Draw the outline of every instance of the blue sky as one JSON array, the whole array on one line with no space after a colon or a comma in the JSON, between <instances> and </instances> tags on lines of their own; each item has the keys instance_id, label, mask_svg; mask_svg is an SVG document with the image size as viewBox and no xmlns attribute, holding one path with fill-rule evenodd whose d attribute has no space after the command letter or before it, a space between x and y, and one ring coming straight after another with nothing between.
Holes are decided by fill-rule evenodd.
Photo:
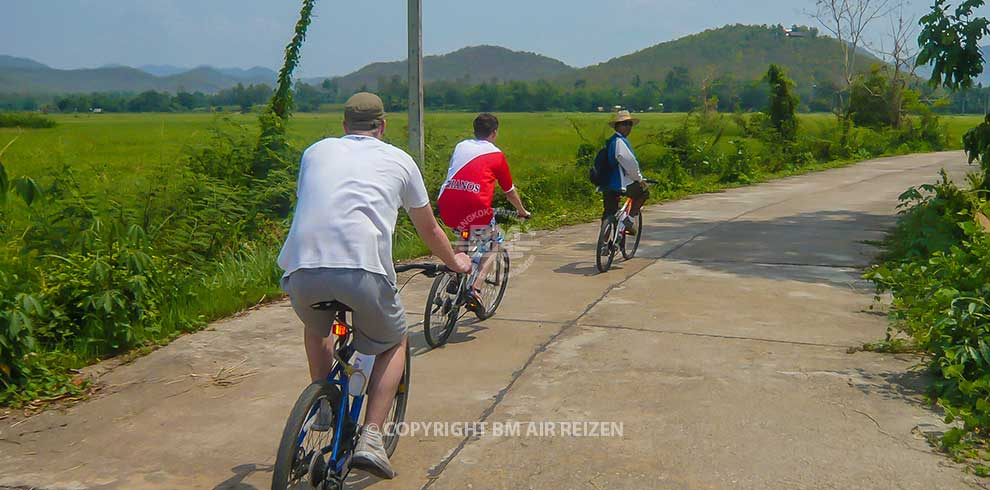
<instances>
[{"instance_id":1,"label":"blue sky","mask_svg":"<svg viewBox=\"0 0 990 490\"><path fill-rule=\"evenodd\" d=\"M297 17L300 2L289 0L13 0L5 3L0 25L0 53L31 58L58 68L94 67L114 63L129 65L162 64L189 66L208 64L224 67L280 66L283 49ZM548 55L578 67L593 64L678 37L730 23L761 24L814 24L804 11L815 7L812 0L491 0L424 0L424 48L427 54L440 54L470 45L491 44ZM320 0L304 51L299 76L344 75L370 62L404 59L406 47L406 0L348 2ZM910 5L911 12L925 13L929 2L917 0Z\"/></svg>"}]
</instances>

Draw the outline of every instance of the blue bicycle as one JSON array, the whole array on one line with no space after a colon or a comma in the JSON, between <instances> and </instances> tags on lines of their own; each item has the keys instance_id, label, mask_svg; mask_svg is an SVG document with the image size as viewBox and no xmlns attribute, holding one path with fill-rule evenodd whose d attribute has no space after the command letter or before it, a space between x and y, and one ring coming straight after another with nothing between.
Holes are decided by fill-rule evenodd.
<instances>
[{"instance_id":1,"label":"blue bicycle","mask_svg":"<svg viewBox=\"0 0 990 490\"><path fill-rule=\"evenodd\" d=\"M273 470L272 490L285 490L293 488L315 488L321 490L341 490L351 469L351 460L357 441L366 388L352 394L351 380L354 375L364 376L364 386L372 373L359 373L350 361L355 354L349 307L337 301L328 301L311 305L314 309L334 312L333 333L335 337L333 366L327 379L310 384L300 395L291 411L282 435ZM393 404L383 428L393 428L404 420L410 385L410 355L407 342L405 368ZM407 264L394 267L398 273L416 269L431 278L449 270L438 264ZM333 415L329 430L320 431L312 430L322 406L327 406ZM392 455L398 443L398 430L388 430L382 439L388 455Z\"/></svg>"}]
</instances>

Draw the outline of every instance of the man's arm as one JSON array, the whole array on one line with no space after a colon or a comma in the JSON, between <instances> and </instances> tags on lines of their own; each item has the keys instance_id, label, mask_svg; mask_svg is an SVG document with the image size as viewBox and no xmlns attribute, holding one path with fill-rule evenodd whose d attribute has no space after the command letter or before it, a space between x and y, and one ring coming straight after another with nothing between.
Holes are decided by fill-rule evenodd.
<instances>
[{"instance_id":1,"label":"man's arm","mask_svg":"<svg viewBox=\"0 0 990 490\"><path fill-rule=\"evenodd\" d=\"M499 162L494 166L493 170L500 186L504 191L508 200L516 210L518 215L523 218L527 218L531 215L525 208L515 188L507 160L503 153Z\"/></svg>"},{"instance_id":2,"label":"man's arm","mask_svg":"<svg viewBox=\"0 0 990 490\"><path fill-rule=\"evenodd\" d=\"M447 267L456 272L470 272L472 265L470 257L463 253L454 253L447 236L434 217L431 207L428 203L425 207L407 209L408 213L418 233L433 254L441 260Z\"/></svg>"},{"instance_id":3,"label":"man's arm","mask_svg":"<svg viewBox=\"0 0 990 490\"><path fill-rule=\"evenodd\" d=\"M530 213L526 210L516 189L513 187L512 189L505 193L507 199L510 203L516 210L518 215L522 218L526 218L530 217Z\"/></svg>"},{"instance_id":4,"label":"man's arm","mask_svg":"<svg viewBox=\"0 0 990 490\"><path fill-rule=\"evenodd\" d=\"M641 172L639 164L631 150L628 146L626 142L617 137L615 155L617 160L627 176L633 180L639 182L643 182L644 178Z\"/></svg>"}]
</instances>

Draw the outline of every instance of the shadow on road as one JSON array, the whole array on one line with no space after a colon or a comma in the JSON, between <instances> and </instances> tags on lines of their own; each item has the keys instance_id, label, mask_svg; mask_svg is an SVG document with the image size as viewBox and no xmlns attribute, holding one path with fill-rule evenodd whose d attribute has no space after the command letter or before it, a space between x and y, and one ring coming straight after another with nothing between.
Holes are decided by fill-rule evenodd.
<instances>
[{"instance_id":1,"label":"shadow on road","mask_svg":"<svg viewBox=\"0 0 990 490\"><path fill-rule=\"evenodd\" d=\"M578 261L561 266L553 270L553 272L558 273L585 276L592 276L600 274L594 262ZM615 263L611 266L610 270L621 270L623 269L619 262L622 262L621 257L617 257Z\"/></svg>"},{"instance_id":2,"label":"shadow on road","mask_svg":"<svg viewBox=\"0 0 990 490\"><path fill-rule=\"evenodd\" d=\"M473 317L467 318L469 319L459 321L454 331L448 339L446 344L459 344L469 342L475 340L476 338L474 334L488 329L488 327L484 326L483 321Z\"/></svg>"},{"instance_id":3,"label":"shadow on road","mask_svg":"<svg viewBox=\"0 0 990 490\"><path fill-rule=\"evenodd\" d=\"M941 416L944 415L938 407L926 401L925 396L932 377L922 369L915 369L902 372L887 372L875 373L860 369L855 369L851 385L866 395L876 395L885 399L894 400L933 410Z\"/></svg>"},{"instance_id":4,"label":"shadow on road","mask_svg":"<svg viewBox=\"0 0 990 490\"><path fill-rule=\"evenodd\" d=\"M896 221L896 216L848 210L827 210L762 219L740 219L721 222L701 219L667 218L654 214L644 226L642 241L635 260L649 259L687 264L718 272L776 280L827 284L833 286L863 288L861 271L873 261L879 250L876 246ZM564 274L591 275L595 269L590 260L571 263L557 268L553 272Z\"/></svg>"},{"instance_id":5,"label":"shadow on road","mask_svg":"<svg viewBox=\"0 0 990 490\"><path fill-rule=\"evenodd\" d=\"M259 472L272 473L272 465L261 465L252 463L250 464L243 464L230 468L234 475L215 486L213 490L257 490L256 486L244 482L244 480L254 473Z\"/></svg>"}]
</instances>

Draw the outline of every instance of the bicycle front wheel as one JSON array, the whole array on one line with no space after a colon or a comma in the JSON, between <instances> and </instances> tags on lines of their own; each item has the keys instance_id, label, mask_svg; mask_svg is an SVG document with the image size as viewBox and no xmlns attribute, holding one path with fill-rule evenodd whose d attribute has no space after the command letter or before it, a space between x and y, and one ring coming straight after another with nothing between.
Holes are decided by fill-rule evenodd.
<instances>
[{"instance_id":1,"label":"bicycle front wheel","mask_svg":"<svg viewBox=\"0 0 990 490\"><path fill-rule=\"evenodd\" d=\"M461 275L443 274L436 277L431 288L424 313L424 333L427 343L433 348L439 347L446 343L456 326L460 308L457 302L458 295L460 288Z\"/></svg>"},{"instance_id":2,"label":"bicycle front wheel","mask_svg":"<svg viewBox=\"0 0 990 490\"><path fill-rule=\"evenodd\" d=\"M635 217L636 223L636 235L632 237L626 235L622 238L621 247L621 251L624 259L627 260L632 259L636 254L642 235L643 230L642 223L642 212ZM633 240L631 244L629 242L631 238Z\"/></svg>"},{"instance_id":3,"label":"bicycle front wheel","mask_svg":"<svg viewBox=\"0 0 990 490\"><path fill-rule=\"evenodd\" d=\"M613 241L616 225L612 219L605 219L602 223L596 248L596 266L599 272L603 273L608 271L613 262L616 250Z\"/></svg>"},{"instance_id":4,"label":"bicycle front wheel","mask_svg":"<svg viewBox=\"0 0 990 490\"><path fill-rule=\"evenodd\" d=\"M510 261L508 253L504 248L499 248L498 254L495 258L490 270L484 281L484 288L482 293L485 304L487 307L485 319L489 318L494 315L502 300L508 284Z\"/></svg>"},{"instance_id":5,"label":"bicycle front wheel","mask_svg":"<svg viewBox=\"0 0 990 490\"><path fill-rule=\"evenodd\" d=\"M271 490L281 490L311 488L312 483L322 481L325 475L309 475L313 457L322 457L321 450L332 443L341 401L341 393L336 386L326 381L319 381L308 386L299 397L291 411L282 434L273 470ZM311 428L316 419L321 400L326 400L332 413L330 431L312 431Z\"/></svg>"}]
</instances>

